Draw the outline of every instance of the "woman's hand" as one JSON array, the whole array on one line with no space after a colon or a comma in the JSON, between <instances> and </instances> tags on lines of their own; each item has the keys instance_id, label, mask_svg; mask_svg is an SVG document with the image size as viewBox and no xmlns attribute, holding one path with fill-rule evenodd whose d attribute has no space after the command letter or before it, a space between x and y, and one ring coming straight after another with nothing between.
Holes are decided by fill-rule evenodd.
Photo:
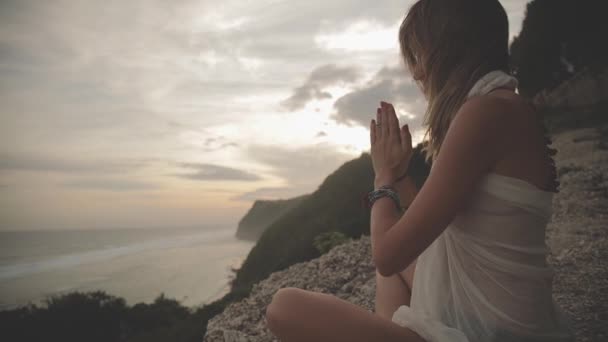
<instances>
[{"instance_id":1,"label":"woman's hand","mask_svg":"<svg viewBox=\"0 0 608 342\"><path fill-rule=\"evenodd\" d=\"M399 129L399 123L393 105L385 102L381 102L381 106L377 109L376 120L371 119L370 130L370 137L372 162L375 174L375 187L390 184L392 185L398 177L406 172L412 156L412 145L411 136L407 123Z\"/></svg>"}]
</instances>

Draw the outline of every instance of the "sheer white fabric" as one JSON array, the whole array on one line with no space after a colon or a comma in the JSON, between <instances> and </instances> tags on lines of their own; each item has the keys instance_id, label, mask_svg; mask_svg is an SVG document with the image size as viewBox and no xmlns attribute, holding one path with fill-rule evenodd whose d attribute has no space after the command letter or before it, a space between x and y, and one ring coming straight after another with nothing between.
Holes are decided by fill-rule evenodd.
<instances>
[{"instance_id":1,"label":"sheer white fabric","mask_svg":"<svg viewBox=\"0 0 608 342\"><path fill-rule=\"evenodd\" d=\"M553 193L541 190L527 181L494 173L488 173L478 183L474 197L469 206L455 218L438 238L418 257L414 278L410 306L402 305L393 313L392 321L412 329L429 342L534 341L573 341L569 321L554 301L552 295L553 271L546 262L545 228L551 217ZM469 95L484 94L497 87L516 87L517 80L502 71L494 71L487 74L476 83Z\"/></svg>"}]
</instances>

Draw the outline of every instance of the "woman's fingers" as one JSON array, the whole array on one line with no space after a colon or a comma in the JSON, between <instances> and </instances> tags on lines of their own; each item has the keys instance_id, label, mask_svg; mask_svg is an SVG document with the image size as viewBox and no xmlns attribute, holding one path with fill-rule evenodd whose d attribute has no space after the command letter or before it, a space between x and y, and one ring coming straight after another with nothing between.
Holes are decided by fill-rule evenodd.
<instances>
[{"instance_id":1,"label":"woman's fingers","mask_svg":"<svg viewBox=\"0 0 608 342\"><path fill-rule=\"evenodd\" d=\"M372 145L375 143L376 139L376 123L374 119L372 119L370 125L370 145Z\"/></svg>"},{"instance_id":2,"label":"woman's fingers","mask_svg":"<svg viewBox=\"0 0 608 342\"><path fill-rule=\"evenodd\" d=\"M382 101L381 104L385 113L387 125L386 129L387 135L395 137L399 141L401 141L400 137L400 133L399 122L392 104Z\"/></svg>"},{"instance_id":3,"label":"woman's fingers","mask_svg":"<svg viewBox=\"0 0 608 342\"><path fill-rule=\"evenodd\" d=\"M377 108L376 116L376 126L374 127L376 134L376 138L381 138L382 136L382 127L383 123L382 116L381 108ZM381 126L377 126L377 125L379 125Z\"/></svg>"},{"instance_id":4,"label":"woman's fingers","mask_svg":"<svg viewBox=\"0 0 608 342\"><path fill-rule=\"evenodd\" d=\"M381 102L382 113L381 116L383 121L382 124L381 129L382 127L382 133L384 137L389 137L390 135L390 128L391 124L390 117L388 114L388 111L384 102Z\"/></svg>"},{"instance_id":5,"label":"woman's fingers","mask_svg":"<svg viewBox=\"0 0 608 342\"><path fill-rule=\"evenodd\" d=\"M411 134L409 130L408 124L406 124L402 126L401 131L401 141L403 149L407 149L411 148L412 142L412 138Z\"/></svg>"},{"instance_id":6,"label":"woman's fingers","mask_svg":"<svg viewBox=\"0 0 608 342\"><path fill-rule=\"evenodd\" d=\"M389 131L390 129L390 135L395 136L399 142L400 141L401 141L399 132L400 134L399 122L397 117L393 106L389 103L387 105L390 124Z\"/></svg>"},{"instance_id":7,"label":"woman's fingers","mask_svg":"<svg viewBox=\"0 0 608 342\"><path fill-rule=\"evenodd\" d=\"M375 143L379 139L390 137L394 137L399 143L403 143L402 133L399 127L399 121L396 115L393 105L387 102L381 101L381 105L376 112L376 120L370 123L370 142Z\"/></svg>"}]
</instances>

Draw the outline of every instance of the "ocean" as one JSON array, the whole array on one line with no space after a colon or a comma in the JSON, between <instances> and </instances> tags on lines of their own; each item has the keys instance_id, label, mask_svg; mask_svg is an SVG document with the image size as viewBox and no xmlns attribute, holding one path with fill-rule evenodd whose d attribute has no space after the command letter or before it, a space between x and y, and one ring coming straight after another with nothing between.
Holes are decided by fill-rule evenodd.
<instances>
[{"instance_id":1,"label":"ocean","mask_svg":"<svg viewBox=\"0 0 608 342\"><path fill-rule=\"evenodd\" d=\"M0 310L10 309L29 303L40 304L49 296L75 291L86 291L103 290L109 294L125 298L128 304L151 302L162 293L169 298L175 298L188 307L208 303L221 297L229 291L230 268L239 267L255 243L234 238L236 228L224 228L173 229L144 229L0 232Z\"/></svg>"}]
</instances>

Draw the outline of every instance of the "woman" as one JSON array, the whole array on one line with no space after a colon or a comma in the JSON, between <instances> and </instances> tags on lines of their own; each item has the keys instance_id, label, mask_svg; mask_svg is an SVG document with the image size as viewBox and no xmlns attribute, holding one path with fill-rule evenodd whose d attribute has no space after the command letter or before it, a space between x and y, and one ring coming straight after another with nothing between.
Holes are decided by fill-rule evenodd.
<instances>
[{"instance_id":1,"label":"woman","mask_svg":"<svg viewBox=\"0 0 608 342\"><path fill-rule=\"evenodd\" d=\"M505 11L497 0L419 0L411 7L400 28L399 38L404 61L428 101L425 118L428 140L425 151L433 166L424 184L414 198L406 198L413 183L408 177L397 182L408 166L412 151L411 138L407 125L400 127L393 105L382 102L370 124L370 142L376 189L391 185L409 208L401 215L391 197L379 197L371 207L371 237L373 261L377 269L376 309L374 313L331 295L294 288L279 289L266 311L267 327L282 341L347 341L351 342L394 341L573 341L567 321L552 299L552 270L546 263L545 228L551 216L553 194L559 190L552 156L556 150L547 148L541 119L530 105L515 92L517 80L508 73L508 23Z\"/></svg>"}]
</instances>

